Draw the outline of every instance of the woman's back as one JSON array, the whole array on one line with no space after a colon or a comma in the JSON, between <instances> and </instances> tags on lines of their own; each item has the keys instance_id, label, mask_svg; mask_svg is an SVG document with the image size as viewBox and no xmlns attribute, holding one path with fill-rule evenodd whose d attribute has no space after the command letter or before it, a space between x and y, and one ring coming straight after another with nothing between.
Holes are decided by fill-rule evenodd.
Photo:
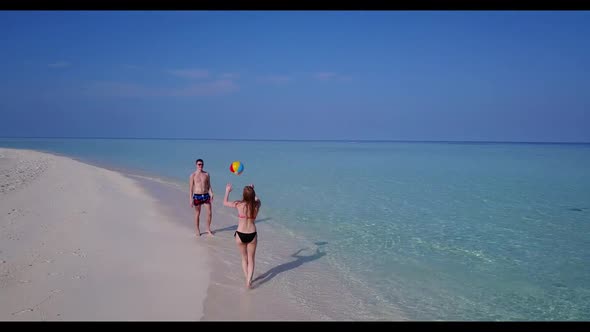
<instances>
[{"instance_id":1,"label":"woman's back","mask_svg":"<svg viewBox=\"0 0 590 332\"><path fill-rule=\"evenodd\" d=\"M253 212L248 211L248 207L246 202L240 201L236 202L236 208L238 211L238 226L237 231L245 233L251 233L256 231L255 221L261 204L259 200L256 200Z\"/></svg>"}]
</instances>

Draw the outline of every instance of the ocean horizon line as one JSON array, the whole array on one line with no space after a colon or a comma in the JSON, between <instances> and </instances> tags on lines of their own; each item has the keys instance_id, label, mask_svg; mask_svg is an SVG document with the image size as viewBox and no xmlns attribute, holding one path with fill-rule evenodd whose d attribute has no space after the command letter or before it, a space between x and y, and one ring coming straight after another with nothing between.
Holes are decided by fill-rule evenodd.
<instances>
[{"instance_id":1,"label":"ocean horizon line","mask_svg":"<svg viewBox=\"0 0 590 332\"><path fill-rule=\"evenodd\" d=\"M103 139L126 140L169 140L180 141L184 140L189 141L249 141L272 142L335 142L358 143L423 143L449 143L472 144L545 144L578 145L588 145L590 142L585 142L567 141L563 142L549 141L500 141L478 140L403 140L401 139L397 140L393 139L389 140L381 139L290 139L258 138L192 138L170 137L119 137L97 136L0 136L0 139Z\"/></svg>"}]
</instances>

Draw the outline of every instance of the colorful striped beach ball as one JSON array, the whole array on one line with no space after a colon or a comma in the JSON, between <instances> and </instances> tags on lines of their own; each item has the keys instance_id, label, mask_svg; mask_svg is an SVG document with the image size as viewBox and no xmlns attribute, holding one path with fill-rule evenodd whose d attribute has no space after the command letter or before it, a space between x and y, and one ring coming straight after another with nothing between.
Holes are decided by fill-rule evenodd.
<instances>
[{"instance_id":1,"label":"colorful striped beach ball","mask_svg":"<svg viewBox=\"0 0 590 332\"><path fill-rule=\"evenodd\" d=\"M244 165L239 161L235 161L230 164L229 170L233 173L237 175L240 175L244 170Z\"/></svg>"}]
</instances>

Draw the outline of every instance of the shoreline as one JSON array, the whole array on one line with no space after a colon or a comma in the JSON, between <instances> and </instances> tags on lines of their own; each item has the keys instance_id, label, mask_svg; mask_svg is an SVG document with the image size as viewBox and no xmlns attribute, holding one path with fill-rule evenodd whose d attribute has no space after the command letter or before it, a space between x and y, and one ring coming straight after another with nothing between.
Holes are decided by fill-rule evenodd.
<instances>
[{"instance_id":1,"label":"shoreline","mask_svg":"<svg viewBox=\"0 0 590 332\"><path fill-rule=\"evenodd\" d=\"M201 313L186 319L209 321L264 321L383 320L407 320L401 312L375 307L372 303L373 308L355 306L356 298L362 290L347 289L338 270L334 270L325 262L331 260L329 244L321 239L308 239L273 221L273 211L263 210L257 221L257 229L261 240L258 247L253 289L245 289L239 254L235 246L233 231L238 227L234 209L224 208L219 192L213 204L213 217L212 228L215 236L211 238L204 234L198 239L195 234L194 211L189 206L182 183L156 174L95 162L48 151L6 148L8 150L45 154L53 158L59 158L91 168L93 172L115 174L147 197L141 208L165 220L161 227L175 229L177 238L186 241L184 249L169 252L170 257L182 256L185 261L206 261L207 276L193 279L178 277L176 269L167 273L181 280L190 291L199 286L198 305L192 304ZM161 247L170 244L156 235L151 239ZM201 214L201 231L207 218ZM166 275L161 281L176 283L170 281ZM0 243L0 259L4 255ZM128 320L128 316L122 315L119 319ZM63 316L52 319L71 319ZM0 312L4 308L0 298ZM116 228L111 228L110 232L117 232ZM80 316L74 319L88 320ZM173 307L182 305L173 303ZM161 318L146 318L157 320ZM120 202L111 204L125 204ZM4 319L1 312L0 319Z\"/></svg>"},{"instance_id":2,"label":"shoreline","mask_svg":"<svg viewBox=\"0 0 590 332\"><path fill-rule=\"evenodd\" d=\"M135 247L137 243L137 233L120 246L120 251L100 249L96 242L110 242L109 235L122 231L117 226L105 227L100 235L88 236L96 246L89 248L79 241L69 249L56 250L60 242L66 242L87 230L82 227L68 231L68 237L60 239L50 238L42 232L33 239L14 238L23 246L0 245L0 273L0 290L7 295L0 298L0 320L188 320L192 321L251 320L331 320L321 314L306 312L301 306L277 296L278 285L249 290L245 289L240 264L240 258L233 240L233 232L238 226L231 209L224 208L218 195L213 203L213 218L212 227L215 237L209 237L205 234L196 238L194 222L194 210L189 208L184 191L179 183L143 172L137 172L112 165L96 164L89 161L49 151L0 147L0 172L5 171L2 162L12 158L14 167L25 158L35 164L41 159L50 161L52 165L27 181L23 186L1 195L6 196L0 204L0 226L4 235L17 232L9 228L15 224L5 218L5 210L26 210L26 196L35 191L40 196L48 195L57 187L60 192L46 201L62 201L63 214L82 213L86 227L116 216L130 204L145 212L143 218L159 219L160 223L142 230L152 236L142 244L142 252L152 243L160 244L152 251L158 251L170 243L181 242L182 248L168 252L168 257L159 255L162 263L172 256L178 256L175 261L179 263L196 260L198 269L191 269L193 278L178 274L180 267L176 266L173 271L165 271L152 261L152 266L163 278L158 281L169 283L176 293L188 292L195 296L183 296L186 303L169 303L166 307L148 308L151 304L131 301L142 309L131 310L131 303L119 305L117 312L105 309L110 301L116 302L115 296L121 291L121 283L129 286L138 280L125 279L91 290L105 295L100 307L85 306L85 300L79 296L67 294L85 286L77 285L68 286L65 276L71 275L70 280L92 280L91 274L100 274L102 278L116 279L115 273L99 272L97 266L109 266L109 260L118 256L125 246ZM89 200L108 200L105 194L112 196L104 208L110 211L108 216L93 210L91 219L89 211L77 211L76 198L85 197ZM66 226L61 217L49 214L47 223L40 228L63 232ZM80 172L92 179L97 187L110 186L108 193L88 192ZM31 214L38 216L45 212L34 208L23 216L29 226L26 232L33 233L36 226ZM51 264L70 251L72 258L64 264L65 270L51 268ZM23 247L35 246L33 242L41 242L43 247L33 249L36 260L30 262ZM26 278L21 278L25 266L41 270ZM141 297L152 287L145 287L134 291L129 297L134 298ZM259 279L266 264L258 258L255 274ZM164 244L159 237L164 229L175 230ZM120 194L128 191L135 192L134 203L127 196L123 200ZM56 288L48 279L55 276L62 277ZM81 266L73 259L81 256L87 261ZM265 236L268 228L258 226L260 235ZM263 223L272 219L262 214L258 221ZM139 277L141 267L135 266L135 276ZM201 230L207 221L201 214ZM101 260L91 260L99 253L103 256ZM60 186L67 177L70 186ZM21 285L39 285L25 290ZM45 295L36 305L29 298L38 299ZM266 243L260 243L258 251L263 251ZM49 249L58 254L42 254ZM75 269L83 269L84 273L76 273ZM74 190L73 184L78 184L79 188ZM93 286L97 287L98 281L94 280ZM45 265L39 264L40 259Z\"/></svg>"}]
</instances>

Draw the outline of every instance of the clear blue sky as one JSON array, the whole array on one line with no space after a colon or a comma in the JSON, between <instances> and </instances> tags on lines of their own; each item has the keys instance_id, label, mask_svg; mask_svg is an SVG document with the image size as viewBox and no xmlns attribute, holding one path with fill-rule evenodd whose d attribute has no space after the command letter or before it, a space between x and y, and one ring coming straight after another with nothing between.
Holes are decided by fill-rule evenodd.
<instances>
[{"instance_id":1,"label":"clear blue sky","mask_svg":"<svg viewBox=\"0 0 590 332\"><path fill-rule=\"evenodd\" d=\"M50 136L291 139L450 140L590 142L590 12L448 11L335 11L231 12L181 11L143 12L113 11L24 12L0 11L0 136Z\"/></svg>"}]
</instances>

